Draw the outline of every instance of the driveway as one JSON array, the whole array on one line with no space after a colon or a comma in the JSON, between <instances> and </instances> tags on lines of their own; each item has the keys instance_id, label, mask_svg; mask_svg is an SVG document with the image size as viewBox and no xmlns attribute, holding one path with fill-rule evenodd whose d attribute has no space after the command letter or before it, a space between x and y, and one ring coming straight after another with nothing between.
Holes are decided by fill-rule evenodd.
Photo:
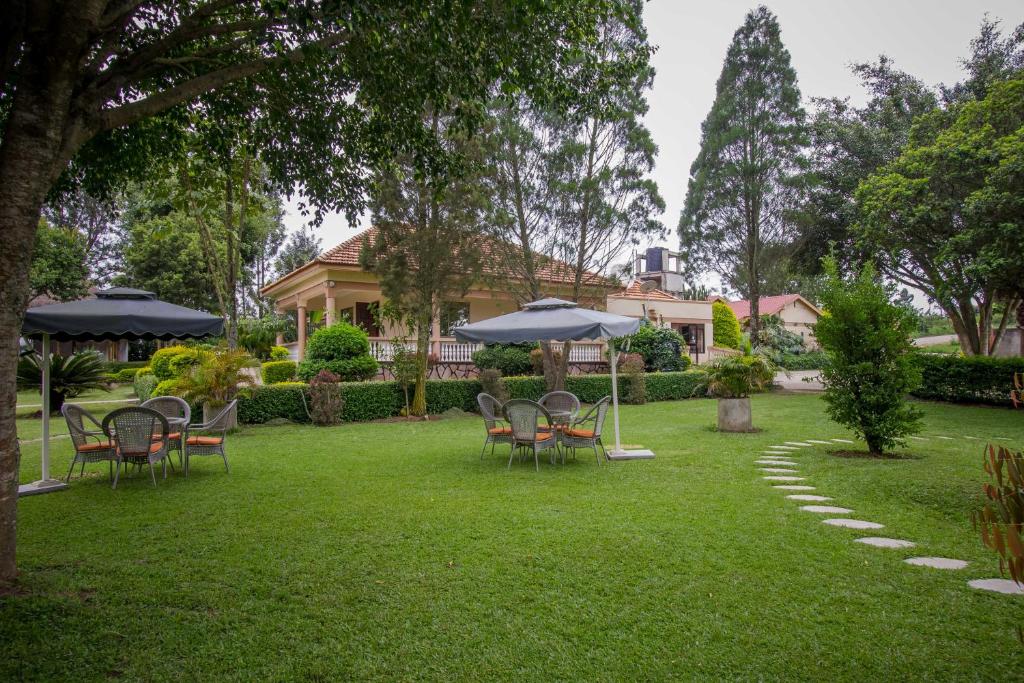
<instances>
[{"instance_id":1,"label":"driveway","mask_svg":"<svg viewBox=\"0 0 1024 683\"><path fill-rule=\"evenodd\" d=\"M820 381L820 372L817 370L804 370L802 371L790 371L788 378L785 372L778 372L775 377L775 384L788 391L813 392L820 392L824 390L824 387Z\"/></svg>"},{"instance_id":2,"label":"driveway","mask_svg":"<svg viewBox=\"0 0 1024 683\"><path fill-rule=\"evenodd\" d=\"M914 345L921 347L926 347L945 344L951 342L956 342L958 339L957 335L953 334L946 334L944 335L936 335L917 338L913 340Z\"/></svg>"}]
</instances>

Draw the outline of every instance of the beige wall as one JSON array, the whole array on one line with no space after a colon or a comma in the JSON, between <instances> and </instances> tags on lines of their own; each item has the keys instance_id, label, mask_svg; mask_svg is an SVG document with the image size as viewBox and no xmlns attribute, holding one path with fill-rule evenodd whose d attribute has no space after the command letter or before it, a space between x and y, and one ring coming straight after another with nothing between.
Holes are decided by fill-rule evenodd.
<instances>
[{"instance_id":1,"label":"beige wall","mask_svg":"<svg viewBox=\"0 0 1024 683\"><path fill-rule=\"evenodd\" d=\"M607 300L607 308L608 312L631 317L642 318L644 313L644 304L647 304L648 317L653 317L656 324L666 327L679 323L692 324L703 324L705 339L705 353L699 355L698 361L702 363L708 359L708 351L713 345L712 306L710 302L700 301L646 301L641 299L609 296Z\"/></svg>"},{"instance_id":2,"label":"beige wall","mask_svg":"<svg viewBox=\"0 0 1024 683\"><path fill-rule=\"evenodd\" d=\"M786 306L780 311L779 316L787 330L803 338L809 348L817 348L818 345L811 328L818 320L818 314L801 301L798 300Z\"/></svg>"}]
</instances>

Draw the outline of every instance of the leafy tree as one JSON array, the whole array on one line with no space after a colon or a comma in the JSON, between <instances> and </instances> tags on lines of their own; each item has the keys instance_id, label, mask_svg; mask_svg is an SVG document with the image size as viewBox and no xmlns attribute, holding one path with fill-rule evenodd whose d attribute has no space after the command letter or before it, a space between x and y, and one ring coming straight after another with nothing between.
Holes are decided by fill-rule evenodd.
<instances>
[{"instance_id":1,"label":"leafy tree","mask_svg":"<svg viewBox=\"0 0 1024 683\"><path fill-rule=\"evenodd\" d=\"M1024 75L992 87L985 99L952 106L919 118L904 153L862 183L857 193L861 219L855 228L860 242L870 249L884 274L901 283L919 289L936 302L950 318L965 354L990 355L1022 298L1019 289L1006 289L1021 271L1021 246L1024 242L1024 216L1021 212L1020 190L1024 185ZM1006 306L993 332L994 307L1001 300Z\"/></svg>"},{"instance_id":2,"label":"leafy tree","mask_svg":"<svg viewBox=\"0 0 1024 683\"><path fill-rule=\"evenodd\" d=\"M764 292L764 271L779 250L794 239L794 226L788 214L800 204L799 182L807 165L801 151L807 140L806 126L795 72L790 63L790 55L783 45L776 17L763 6L749 13L743 25L736 31L716 87L716 100L702 126L701 150L691 168L686 200L679 224L680 243L691 269L701 273L712 269L724 274L742 270L745 289L740 292L751 302L750 330L756 336L759 323L759 299Z\"/></svg>"},{"instance_id":3,"label":"leafy tree","mask_svg":"<svg viewBox=\"0 0 1024 683\"><path fill-rule=\"evenodd\" d=\"M88 270L86 266L86 253L84 241L77 231L52 226L42 221L37 233L29 278L31 296L45 295L60 301L79 299L87 294Z\"/></svg>"},{"instance_id":4,"label":"leafy tree","mask_svg":"<svg viewBox=\"0 0 1024 683\"><path fill-rule=\"evenodd\" d=\"M321 254L321 239L315 236L311 230L304 228L290 235L277 255L274 265L277 277L281 277L312 261Z\"/></svg>"},{"instance_id":5,"label":"leafy tree","mask_svg":"<svg viewBox=\"0 0 1024 683\"><path fill-rule=\"evenodd\" d=\"M920 431L921 413L906 402L906 395L920 383L921 376L913 361L912 337L916 326L916 317L904 307L893 303L895 287L883 283L871 265L865 265L859 274L851 278L842 278L835 258L827 257L824 264L827 280L821 299L828 314L821 317L814 328L815 336L829 359L822 371L827 412L831 418L864 438L871 453L878 454L904 443L903 438Z\"/></svg>"},{"instance_id":6,"label":"leafy tree","mask_svg":"<svg viewBox=\"0 0 1024 683\"><path fill-rule=\"evenodd\" d=\"M433 113L428 116L435 131L444 130L447 146L464 159L462 174L445 176L417 174L410 158L381 176L373 196L374 240L364 244L360 257L363 267L377 275L382 291L390 303L389 309L398 323L406 326L415 338L418 367L410 415L426 416L426 379L432 322L439 316L442 302L463 297L480 277L481 269L480 233L486 200L479 177L482 167L479 144L445 124L440 114Z\"/></svg>"},{"instance_id":7,"label":"leafy tree","mask_svg":"<svg viewBox=\"0 0 1024 683\"><path fill-rule=\"evenodd\" d=\"M558 0L542 3L452 3L417 0L365 3L293 3L209 0L157 2L14 0L0 5L0 32L4 37L0 71L0 232L9 248L0 253L0 377L14 377L19 331L29 292L29 267L34 234L45 198L79 185L97 197L131 177L139 178L180 139L195 113L201 117L215 104L232 109L261 147L272 177L281 187L299 186L316 211L344 210L353 220L365 204L365 192L374 171L398 150L412 155L421 167L451 165L421 121L426 101L481 103L497 80L505 90L553 100L573 97L592 71L580 48L593 39L595 22L605 9L603 0ZM15 389L9 378L0 387L0 582L13 582L18 459L14 417ZM457 112L462 123L473 125L481 108L467 105Z\"/></svg>"},{"instance_id":8,"label":"leafy tree","mask_svg":"<svg viewBox=\"0 0 1024 683\"><path fill-rule=\"evenodd\" d=\"M89 281L104 286L116 274L121 257L121 243L118 238L118 221L124 207L121 196L98 198L90 195L81 188L58 195L44 207L43 215L50 225L78 232L82 238Z\"/></svg>"},{"instance_id":9,"label":"leafy tree","mask_svg":"<svg viewBox=\"0 0 1024 683\"><path fill-rule=\"evenodd\" d=\"M685 340L680 334L669 328L657 327L644 319L637 332L630 337L629 352L638 354L643 358L645 370L649 372L668 372L685 370L691 363L688 353L688 346Z\"/></svg>"},{"instance_id":10,"label":"leafy tree","mask_svg":"<svg viewBox=\"0 0 1024 683\"><path fill-rule=\"evenodd\" d=\"M731 308L725 303L721 301L715 301L712 305L714 345L724 348L739 349L742 338L741 328L737 318Z\"/></svg>"}]
</instances>

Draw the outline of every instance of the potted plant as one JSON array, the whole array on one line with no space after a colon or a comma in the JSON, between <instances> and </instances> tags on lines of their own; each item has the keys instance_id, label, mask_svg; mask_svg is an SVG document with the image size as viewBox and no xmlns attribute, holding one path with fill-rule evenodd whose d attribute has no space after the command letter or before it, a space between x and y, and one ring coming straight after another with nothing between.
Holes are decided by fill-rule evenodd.
<instances>
[{"instance_id":1,"label":"potted plant","mask_svg":"<svg viewBox=\"0 0 1024 683\"><path fill-rule=\"evenodd\" d=\"M203 422L209 422L231 401L237 396L240 388L254 384L254 378L246 371L252 362L252 357L243 351L223 349L219 349L204 356L201 363L195 366L192 371L180 379L177 389L182 396L191 403L203 403ZM228 430L237 427L237 412L233 411L228 417Z\"/></svg>"},{"instance_id":2,"label":"potted plant","mask_svg":"<svg viewBox=\"0 0 1024 683\"><path fill-rule=\"evenodd\" d=\"M753 432L751 404L749 397L751 393L764 389L772 383L776 370L775 364L764 355L750 353L749 346L744 355L727 357L714 362L705 367L705 379L699 388L703 388L707 394L718 398L718 430L725 432Z\"/></svg>"}]
</instances>

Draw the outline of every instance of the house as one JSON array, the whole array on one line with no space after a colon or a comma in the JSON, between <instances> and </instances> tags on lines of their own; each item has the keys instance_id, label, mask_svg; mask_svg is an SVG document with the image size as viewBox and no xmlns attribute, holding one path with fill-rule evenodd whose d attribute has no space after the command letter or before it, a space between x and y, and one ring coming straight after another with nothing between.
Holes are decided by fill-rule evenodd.
<instances>
[{"instance_id":1,"label":"house","mask_svg":"<svg viewBox=\"0 0 1024 683\"><path fill-rule=\"evenodd\" d=\"M364 241L375 239L375 230L370 228L325 252L319 257L264 287L260 293L274 299L276 311L295 317L297 332L293 340L278 339L296 360L302 360L308 335L321 326L344 319L362 327L369 333L371 354L386 365L390 359L395 338L409 336L405 331L377 320L374 313L385 300L376 276L360 267L359 256ZM647 318L680 331L690 342L691 356L698 362L705 358L709 350L707 343L712 339L711 302L687 301L657 290L638 282L625 289L617 282L592 273L588 277L593 300L584 304L624 315ZM494 317L518 310L520 303L508 283L508 275L496 272L492 265L480 283L458 300L444 302L432 326L431 348L436 376L464 376L473 373L472 355L482 345L458 343L452 332L457 326ZM549 258L542 263L540 273L545 296L567 296L572 282L573 269L567 264ZM603 342L574 342L569 360L577 371L591 371L605 362ZM495 249L494 243L484 241L485 262L496 263L498 258L487 259L485 255Z\"/></svg>"},{"instance_id":2,"label":"house","mask_svg":"<svg viewBox=\"0 0 1024 683\"><path fill-rule=\"evenodd\" d=\"M778 316L781 320L785 329L803 338L808 348L816 348L817 344L812 327L822 314L821 310L799 294L786 294L774 296L760 297L759 302L759 316ZM743 327L748 327L750 314L750 301L745 300L731 302L726 301Z\"/></svg>"},{"instance_id":3,"label":"house","mask_svg":"<svg viewBox=\"0 0 1024 683\"><path fill-rule=\"evenodd\" d=\"M685 300L656 287L654 282L636 280L627 289L607 295L607 308L609 312L627 316L647 319L657 326L670 328L681 334L688 342L691 359L697 364L706 360L712 352L713 329L712 320L712 303L708 301Z\"/></svg>"}]
</instances>

